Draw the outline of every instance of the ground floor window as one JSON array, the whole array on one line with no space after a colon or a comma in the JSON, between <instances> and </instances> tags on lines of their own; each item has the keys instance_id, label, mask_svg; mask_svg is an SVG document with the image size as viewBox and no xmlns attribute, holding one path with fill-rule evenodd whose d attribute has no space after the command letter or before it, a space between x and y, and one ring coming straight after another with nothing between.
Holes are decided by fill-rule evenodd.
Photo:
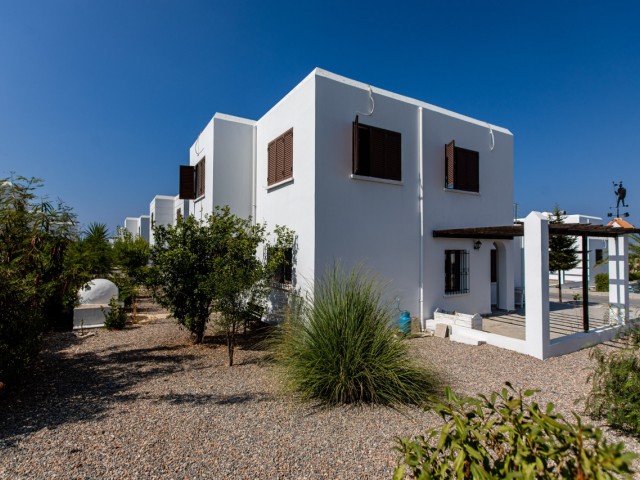
<instances>
[{"instance_id":1,"label":"ground floor window","mask_svg":"<svg viewBox=\"0 0 640 480\"><path fill-rule=\"evenodd\" d=\"M284 251L284 262L279 265L276 269L274 273L273 279L274 283L288 285L292 284L292 276L293 270L292 266L293 260L293 252L292 248L286 248Z\"/></svg>"},{"instance_id":2,"label":"ground floor window","mask_svg":"<svg viewBox=\"0 0 640 480\"><path fill-rule=\"evenodd\" d=\"M469 253L465 250L445 250L445 294L449 295L454 294L461 294L469 292L469 276L468 259Z\"/></svg>"}]
</instances>

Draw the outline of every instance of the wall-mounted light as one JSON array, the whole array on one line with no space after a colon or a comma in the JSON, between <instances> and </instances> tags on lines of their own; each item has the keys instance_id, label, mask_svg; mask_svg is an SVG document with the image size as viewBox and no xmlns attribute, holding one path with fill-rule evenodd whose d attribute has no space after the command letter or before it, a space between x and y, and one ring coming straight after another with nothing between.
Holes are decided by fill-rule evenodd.
<instances>
[{"instance_id":1,"label":"wall-mounted light","mask_svg":"<svg viewBox=\"0 0 640 480\"><path fill-rule=\"evenodd\" d=\"M482 244L483 243L479 240L476 240L473 245L474 250L479 250L481 248Z\"/></svg>"}]
</instances>

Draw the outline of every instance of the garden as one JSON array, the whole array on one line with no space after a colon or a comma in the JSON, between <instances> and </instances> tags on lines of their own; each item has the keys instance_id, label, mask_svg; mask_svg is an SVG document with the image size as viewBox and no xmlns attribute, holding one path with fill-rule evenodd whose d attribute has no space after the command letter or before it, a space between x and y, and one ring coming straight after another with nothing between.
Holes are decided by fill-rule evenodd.
<instances>
[{"instance_id":1,"label":"garden","mask_svg":"<svg viewBox=\"0 0 640 480\"><path fill-rule=\"evenodd\" d=\"M364 267L349 269L337 264L329 267L314 287L314 297L294 296L282 325L275 327L244 326L248 309L265 301L274 270L285 261L284 251L293 245L295 234L281 226L269 235L265 226L248 222L220 209L203 225L187 218L174 227L158 228L158 244L148 252L128 238L107 273L91 262L103 248L101 227L81 233L73 231L71 217L47 217L50 213L72 215L67 208L36 208L31 183L0 182L3 220L0 232L3 242L0 299L0 410L0 477L131 478L164 477L183 478L495 478L613 478L628 476L637 463L640 410L637 333L602 346L543 361L494 347L457 344L441 338L402 336L378 278ZM45 308L57 299L61 311L73 304L73 293L89 278L116 272L129 299L125 327L83 332L60 331ZM263 243L269 243L263 255L258 254Z\"/></svg>"}]
</instances>

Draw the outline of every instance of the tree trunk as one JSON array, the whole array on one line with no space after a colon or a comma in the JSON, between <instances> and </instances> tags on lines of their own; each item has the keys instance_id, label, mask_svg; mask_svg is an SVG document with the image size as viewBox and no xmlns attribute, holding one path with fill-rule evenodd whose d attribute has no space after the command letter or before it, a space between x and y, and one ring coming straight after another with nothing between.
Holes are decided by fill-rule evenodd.
<instances>
[{"instance_id":1,"label":"tree trunk","mask_svg":"<svg viewBox=\"0 0 640 480\"><path fill-rule=\"evenodd\" d=\"M233 333L233 327L228 327L232 330L227 329L227 335L228 357L228 364L230 367L233 366L234 354L235 339Z\"/></svg>"},{"instance_id":2,"label":"tree trunk","mask_svg":"<svg viewBox=\"0 0 640 480\"><path fill-rule=\"evenodd\" d=\"M201 344L203 340L205 327L206 323L205 321L199 321L194 331L194 333L196 336L195 343L197 344Z\"/></svg>"},{"instance_id":3,"label":"tree trunk","mask_svg":"<svg viewBox=\"0 0 640 480\"><path fill-rule=\"evenodd\" d=\"M562 303L562 282L561 284L562 278L562 271L558 271L558 287L559 299L559 303Z\"/></svg>"}]
</instances>

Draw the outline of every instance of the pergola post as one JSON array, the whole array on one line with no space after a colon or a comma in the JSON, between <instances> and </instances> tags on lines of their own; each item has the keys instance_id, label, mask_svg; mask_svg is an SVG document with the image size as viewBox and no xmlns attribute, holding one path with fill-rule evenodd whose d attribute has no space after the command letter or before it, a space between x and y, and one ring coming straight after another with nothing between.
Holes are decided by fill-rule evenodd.
<instances>
[{"instance_id":1,"label":"pergola post","mask_svg":"<svg viewBox=\"0 0 640 480\"><path fill-rule=\"evenodd\" d=\"M628 240L626 235L621 235L609 239L608 245L609 267L609 302L610 306L609 315L609 320L611 324L623 325L628 322L629 318L628 260Z\"/></svg>"},{"instance_id":2,"label":"pergola post","mask_svg":"<svg viewBox=\"0 0 640 480\"><path fill-rule=\"evenodd\" d=\"M549 235L548 220L539 212L531 212L524 221L525 286L526 301L525 306L525 340L529 354L540 359L545 359L550 343L549 296Z\"/></svg>"},{"instance_id":3,"label":"pergola post","mask_svg":"<svg viewBox=\"0 0 640 480\"><path fill-rule=\"evenodd\" d=\"M588 333L589 329L589 271L588 248L588 239L587 234L581 234L582 243L582 294L583 300L582 304L583 308L583 330Z\"/></svg>"}]
</instances>

